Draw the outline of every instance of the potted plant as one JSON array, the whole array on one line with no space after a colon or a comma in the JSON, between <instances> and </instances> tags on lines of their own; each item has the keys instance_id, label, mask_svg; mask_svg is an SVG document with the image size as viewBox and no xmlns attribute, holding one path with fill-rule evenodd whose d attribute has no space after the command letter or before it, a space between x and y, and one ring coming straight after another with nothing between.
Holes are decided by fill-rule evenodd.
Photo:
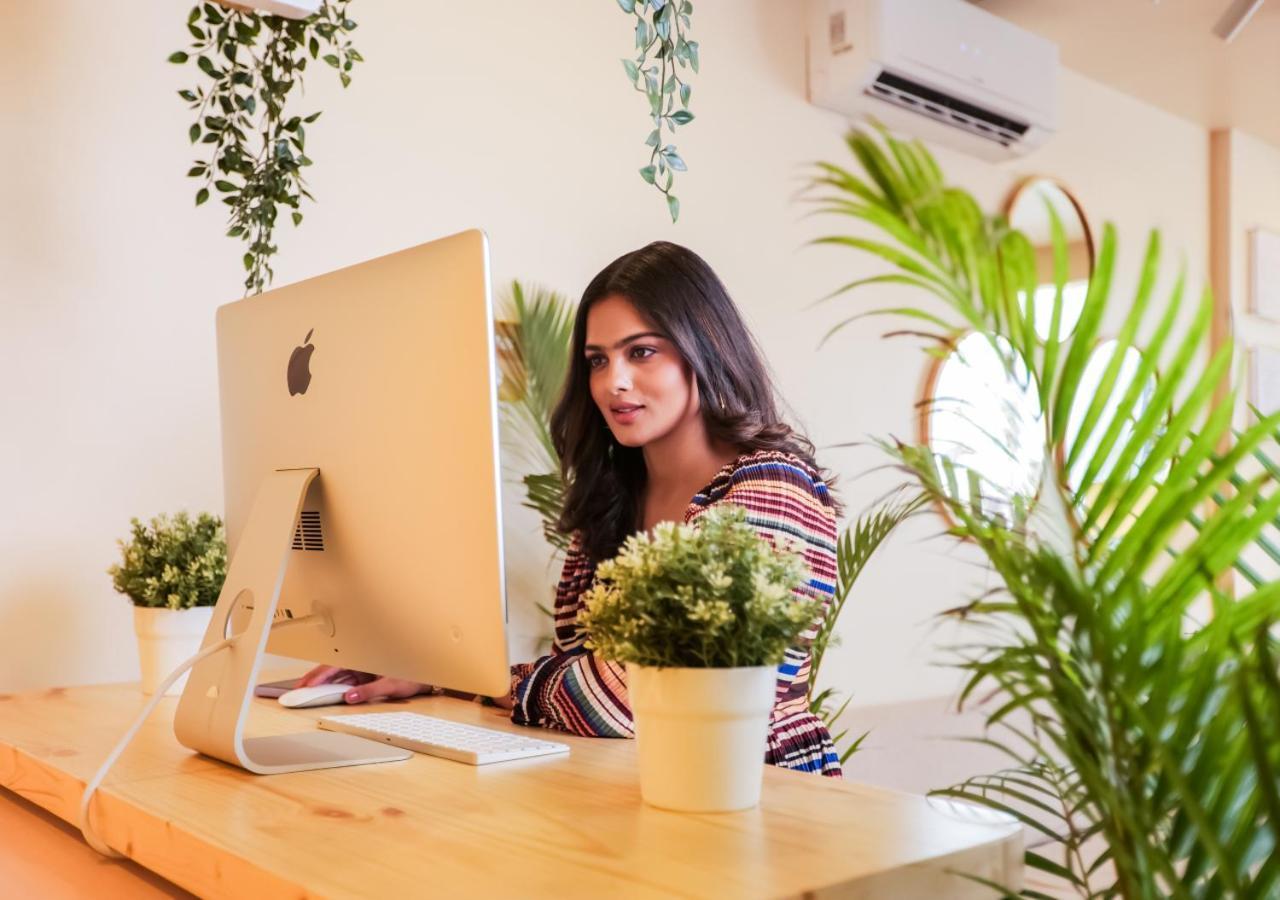
<instances>
[{"instance_id":1,"label":"potted plant","mask_svg":"<svg viewBox=\"0 0 1280 900\"><path fill-rule=\"evenodd\" d=\"M1008 767L935 793L1012 813L1051 846L1028 849L1026 866L1054 879L1055 897L1280 897L1280 584L1274 526L1280 513L1280 412L1236 416L1232 342L1214 340L1214 301L1207 290L1193 300L1181 268L1166 294L1156 291L1162 256L1159 234L1151 233L1133 296L1114 298L1117 243L1114 226L1106 225L1076 327L1062 328L1069 255L1063 225L1049 207L1053 276L1048 335L1036 328L1036 249L1002 217L985 215L971 194L948 183L924 146L861 130L848 137L857 167L821 166L822 208L875 229L822 240L879 257L896 270L854 281L844 291L888 283L912 285L942 301L878 311L928 325L942 339L964 329L987 335L1009 372L1027 371L1039 392L1044 466L1038 500L1012 520L987 504L981 476L925 445L883 442L911 483L952 518L948 531L982 553L995 581L968 603L945 613L967 629L956 663L966 676L960 703L985 697L987 732L981 741L1004 752ZM1095 347L1107 321L1122 321L1106 371L1092 384L1087 377ZM1141 361L1132 375L1121 371L1130 348ZM1028 886L1020 896L1047 897L1046 891Z\"/></svg>"},{"instance_id":2,"label":"potted plant","mask_svg":"<svg viewBox=\"0 0 1280 900\"><path fill-rule=\"evenodd\" d=\"M291 93L302 93L308 60L321 60L335 71L344 89L350 84L355 63L364 61L348 37L358 24L347 15L349 0L296 3L263 0L252 4L257 10L235 3L196 2L187 16L186 27L193 39L188 49L174 52L167 59L177 65L191 64L200 71L195 86L177 92L196 115L188 130L189 141L202 151L186 174L200 182L194 203L201 206L215 190L228 210L228 236L244 243L245 292L260 293L273 279L272 259L277 251L275 224L287 208L294 227L302 223L301 200L313 200L301 170L313 164L306 147L306 128L320 116L319 111L303 116L285 113ZM304 13L306 5L316 8L303 18L285 18Z\"/></svg>"},{"instance_id":3,"label":"potted plant","mask_svg":"<svg viewBox=\"0 0 1280 900\"><path fill-rule=\"evenodd\" d=\"M193 519L183 511L173 516L159 515L146 524L134 517L129 540L119 540L122 560L107 570L117 591L132 600L144 694L153 694L170 672L198 650L226 575L226 546L223 524L220 518L203 512ZM166 693L180 695L187 678L185 672Z\"/></svg>"},{"instance_id":4,"label":"potted plant","mask_svg":"<svg viewBox=\"0 0 1280 900\"><path fill-rule=\"evenodd\" d=\"M588 646L603 658L624 663L638 743L641 795L651 805L679 811L714 812L748 809L759 802L770 713L774 702L777 668L787 649L817 614L816 602L793 592L804 582L804 562L789 548L774 549L748 522L741 507L712 508L693 526L664 522L655 527L653 537L640 533L629 537L617 557L600 563L580 621L588 632Z\"/></svg>"}]
</instances>

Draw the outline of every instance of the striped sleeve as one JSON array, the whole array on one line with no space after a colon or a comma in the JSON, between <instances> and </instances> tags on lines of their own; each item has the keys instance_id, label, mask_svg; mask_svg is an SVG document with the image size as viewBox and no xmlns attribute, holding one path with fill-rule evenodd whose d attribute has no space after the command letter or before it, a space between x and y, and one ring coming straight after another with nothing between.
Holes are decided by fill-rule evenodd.
<instances>
[{"instance_id":1,"label":"striped sleeve","mask_svg":"<svg viewBox=\"0 0 1280 900\"><path fill-rule=\"evenodd\" d=\"M513 666L513 698L512 721L517 724L543 727L585 736L628 738L634 734L625 681L625 670L620 664L599 659L584 647L585 635L578 621L582 595L594 581L594 568L581 549L576 535L568 551L555 599L555 636L552 653L533 662Z\"/></svg>"},{"instance_id":2,"label":"striped sleeve","mask_svg":"<svg viewBox=\"0 0 1280 900\"><path fill-rule=\"evenodd\" d=\"M834 595L836 584L836 521L827 486L787 453L759 454L751 463L737 467L724 483L714 485L707 495L695 499L703 501L698 516L720 503L736 505L744 509L749 523L775 548L791 542L801 551L806 571L806 581L795 591L799 595L818 601L818 616L800 637L800 645L807 646L816 636Z\"/></svg>"},{"instance_id":3,"label":"striped sleeve","mask_svg":"<svg viewBox=\"0 0 1280 900\"><path fill-rule=\"evenodd\" d=\"M706 494L695 498L699 517L715 504L726 503L744 508L748 522L774 547L797 542L805 564L805 582L796 588L796 594L819 603L813 622L786 651L779 667L766 762L782 767L840 778L842 773L839 758L826 725L808 709L811 674L811 645L830 609L836 587L837 571L836 551L837 531L834 507L827 485L796 457L787 453L765 451L751 457L726 477L713 482Z\"/></svg>"}]
</instances>

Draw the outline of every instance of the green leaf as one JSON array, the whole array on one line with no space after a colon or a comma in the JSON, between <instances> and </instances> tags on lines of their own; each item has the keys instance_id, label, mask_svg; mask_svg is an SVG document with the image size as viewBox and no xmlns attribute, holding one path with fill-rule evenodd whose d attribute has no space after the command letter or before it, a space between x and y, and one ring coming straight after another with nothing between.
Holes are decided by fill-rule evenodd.
<instances>
[{"instance_id":1,"label":"green leaf","mask_svg":"<svg viewBox=\"0 0 1280 900\"><path fill-rule=\"evenodd\" d=\"M173 53L167 58L169 63L180 64L186 63L188 59L188 54L182 51L178 51Z\"/></svg>"},{"instance_id":2,"label":"green leaf","mask_svg":"<svg viewBox=\"0 0 1280 900\"><path fill-rule=\"evenodd\" d=\"M313 59L318 57L320 47L318 39L313 35L309 40L308 48L310 55Z\"/></svg>"},{"instance_id":3,"label":"green leaf","mask_svg":"<svg viewBox=\"0 0 1280 900\"><path fill-rule=\"evenodd\" d=\"M197 64L200 70L211 77L217 77L219 73L215 66L209 58L203 55L198 57Z\"/></svg>"},{"instance_id":4,"label":"green leaf","mask_svg":"<svg viewBox=\"0 0 1280 900\"><path fill-rule=\"evenodd\" d=\"M690 40L687 44L689 51L689 61L692 68L696 74L699 70L699 58L698 51L699 43Z\"/></svg>"},{"instance_id":5,"label":"green leaf","mask_svg":"<svg viewBox=\"0 0 1280 900\"><path fill-rule=\"evenodd\" d=\"M676 171L687 171L686 165L673 146L668 149L664 149L662 155L666 160L669 166Z\"/></svg>"},{"instance_id":6,"label":"green leaf","mask_svg":"<svg viewBox=\"0 0 1280 900\"><path fill-rule=\"evenodd\" d=\"M323 58L324 61L334 68L338 68L340 64L339 58L333 54L326 54Z\"/></svg>"},{"instance_id":7,"label":"green leaf","mask_svg":"<svg viewBox=\"0 0 1280 900\"><path fill-rule=\"evenodd\" d=\"M644 143L648 146L656 148L660 141L660 134L658 129L654 129L646 139Z\"/></svg>"},{"instance_id":8,"label":"green leaf","mask_svg":"<svg viewBox=\"0 0 1280 900\"><path fill-rule=\"evenodd\" d=\"M209 192L207 188L202 188L198 190L195 199L195 205L198 206L206 202L209 196Z\"/></svg>"},{"instance_id":9,"label":"green leaf","mask_svg":"<svg viewBox=\"0 0 1280 900\"><path fill-rule=\"evenodd\" d=\"M201 131L199 123L193 123L188 129L189 141L194 144L199 139Z\"/></svg>"},{"instance_id":10,"label":"green leaf","mask_svg":"<svg viewBox=\"0 0 1280 900\"><path fill-rule=\"evenodd\" d=\"M190 168L187 172L187 177L195 177L202 176L207 170L203 164L199 164Z\"/></svg>"},{"instance_id":11,"label":"green leaf","mask_svg":"<svg viewBox=\"0 0 1280 900\"><path fill-rule=\"evenodd\" d=\"M680 208L680 203L676 196L668 194L666 199L668 207L673 223L677 221L678 219Z\"/></svg>"},{"instance_id":12,"label":"green leaf","mask_svg":"<svg viewBox=\"0 0 1280 900\"><path fill-rule=\"evenodd\" d=\"M693 121L694 115L686 110L678 110L669 117L678 125L683 125Z\"/></svg>"},{"instance_id":13,"label":"green leaf","mask_svg":"<svg viewBox=\"0 0 1280 900\"><path fill-rule=\"evenodd\" d=\"M225 180L216 180L214 183L215 188L222 193L229 193L238 191L240 189L234 184Z\"/></svg>"},{"instance_id":14,"label":"green leaf","mask_svg":"<svg viewBox=\"0 0 1280 900\"><path fill-rule=\"evenodd\" d=\"M635 7L635 0L617 0L618 4L623 11L627 13L634 13Z\"/></svg>"},{"instance_id":15,"label":"green leaf","mask_svg":"<svg viewBox=\"0 0 1280 900\"><path fill-rule=\"evenodd\" d=\"M300 225L303 219L303 214L299 212L295 211L291 213L291 216L294 226Z\"/></svg>"},{"instance_id":16,"label":"green leaf","mask_svg":"<svg viewBox=\"0 0 1280 900\"><path fill-rule=\"evenodd\" d=\"M321 116L321 112L317 112L303 118L303 123L310 124L314 122Z\"/></svg>"},{"instance_id":17,"label":"green leaf","mask_svg":"<svg viewBox=\"0 0 1280 900\"><path fill-rule=\"evenodd\" d=\"M245 270L248 271L252 270L254 266L254 262L255 256L251 253L245 253L242 258L242 262Z\"/></svg>"},{"instance_id":18,"label":"green leaf","mask_svg":"<svg viewBox=\"0 0 1280 900\"><path fill-rule=\"evenodd\" d=\"M623 59L622 63L629 80L633 83L638 79L639 71L636 63L629 59Z\"/></svg>"},{"instance_id":19,"label":"green leaf","mask_svg":"<svg viewBox=\"0 0 1280 900\"><path fill-rule=\"evenodd\" d=\"M1207 295L1188 313L1181 271L1170 296L1152 300L1157 258L1153 240L1132 294L1108 306L1116 258L1113 229L1106 227L1077 330L1062 335L1060 295L1068 273L1062 224L1052 225L1055 325L1048 340L1037 336L1030 306L1017 298L1042 280L1030 240L943 179L935 161L919 144L859 130L847 140L861 172L823 164L814 182L818 212L847 216L872 236L822 238L888 264L888 274L864 273L847 288L895 277L903 288L926 291L919 308L904 304L886 312L951 331L972 328L1004 341L1026 359L1046 420L1039 450L1049 461L1034 517L1025 502L1006 514L985 508L977 475L923 444L879 442L926 497L951 515L950 534L970 540L989 572L990 591L947 613L964 631L955 661L966 677L960 698L986 697L987 731L1010 739L982 741L1016 759L1021 769L973 779L951 794L1012 814L1062 844L1062 854L1028 855L1026 863L1096 896L1271 896L1280 885L1280 789L1280 680L1268 652L1280 621L1280 581L1259 567L1280 564L1280 549L1263 532L1280 525L1279 414L1231 432L1235 393L1220 384L1231 370L1232 348L1216 349L1211 330L1213 303ZM1119 306L1118 345L1142 351L1137 376L1117 376L1118 366L1096 365L1100 380L1082 380L1097 337ZM1234 567L1258 586L1251 595L1227 596L1218 577ZM1079 491L1065 482L1068 458L1087 471ZM1074 433L1091 436L1087 445L1069 443Z\"/></svg>"},{"instance_id":20,"label":"green leaf","mask_svg":"<svg viewBox=\"0 0 1280 900\"><path fill-rule=\"evenodd\" d=\"M206 33L194 24L188 24L188 30L195 39L203 42L206 38Z\"/></svg>"},{"instance_id":21,"label":"green leaf","mask_svg":"<svg viewBox=\"0 0 1280 900\"><path fill-rule=\"evenodd\" d=\"M198 98L194 92L185 89L178 92L178 93L181 98L189 102L196 102Z\"/></svg>"},{"instance_id":22,"label":"green leaf","mask_svg":"<svg viewBox=\"0 0 1280 900\"><path fill-rule=\"evenodd\" d=\"M691 95L691 86L687 84L682 83L680 87L680 96L682 104L687 108Z\"/></svg>"},{"instance_id":23,"label":"green leaf","mask_svg":"<svg viewBox=\"0 0 1280 900\"><path fill-rule=\"evenodd\" d=\"M650 184L654 184L655 180L655 167L651 165L642 168L638 171L643 179Z\"/></svg>"}]
</instances>

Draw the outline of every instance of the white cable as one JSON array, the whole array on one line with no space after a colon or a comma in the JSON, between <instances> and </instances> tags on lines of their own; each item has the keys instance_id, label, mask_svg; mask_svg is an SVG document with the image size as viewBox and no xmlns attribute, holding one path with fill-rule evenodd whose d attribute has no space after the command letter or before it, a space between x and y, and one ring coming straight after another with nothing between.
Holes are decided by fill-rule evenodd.
<instances>
[{"instance_id":1,"label":"white cable","mask_svg":"<svg viewBox=\"0 0 1280 900\"><path fill-rule=\"evenodd\" d=\"M204 659L229 647L246 633L242 632L207 647L178 666L156 690L150 701L125 735L112 751L97 772L87 784L81 799L79 814L79 826L87 843L99 853L110 858L124 858L123 854L116 851L99 838L90 823L90 805L93 796L107 774L131 741L147 718L166 694L171 685L188 670ZM272 622L271 629L309 623L327 618L320 613L294 619Z\"/></svg>"}]
</instances>

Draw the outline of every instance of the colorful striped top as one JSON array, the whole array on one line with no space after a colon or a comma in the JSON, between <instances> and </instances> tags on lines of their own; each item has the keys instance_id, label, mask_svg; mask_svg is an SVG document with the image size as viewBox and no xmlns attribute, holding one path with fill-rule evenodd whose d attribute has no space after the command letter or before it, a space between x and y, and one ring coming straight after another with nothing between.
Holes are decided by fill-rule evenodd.
<instances>
[{"instance_id":1,"label":"colorful striped top","mask_svg":"<svg viewBox=\"0 0 1280 900\"><path fill-rule=\"evenodd\" d=\"M777 688L765 761L782 767L840 777L842 768L826 726L807 709L811 658L809 649L834 596L836 581L836 520L827 486L809 466L793 454L777 451L759 451L744 455L722 468L705 488L694 496L683 517L691 524L715 504L730 503L743 507L759 534L776 547L780 536L801 540L810 578L797 592L821 600L822 614L802 635L798 645L789 649L778 669ZM634 736L623 665L598 658L584 647L585 633L578 620L583 594L593 582L595 567L581 549L576 535L568 551L555 599L555 634L551 655L513 667L513 722L561 730L578 735L625 738Z\"/></svg>"}]
</instances>

